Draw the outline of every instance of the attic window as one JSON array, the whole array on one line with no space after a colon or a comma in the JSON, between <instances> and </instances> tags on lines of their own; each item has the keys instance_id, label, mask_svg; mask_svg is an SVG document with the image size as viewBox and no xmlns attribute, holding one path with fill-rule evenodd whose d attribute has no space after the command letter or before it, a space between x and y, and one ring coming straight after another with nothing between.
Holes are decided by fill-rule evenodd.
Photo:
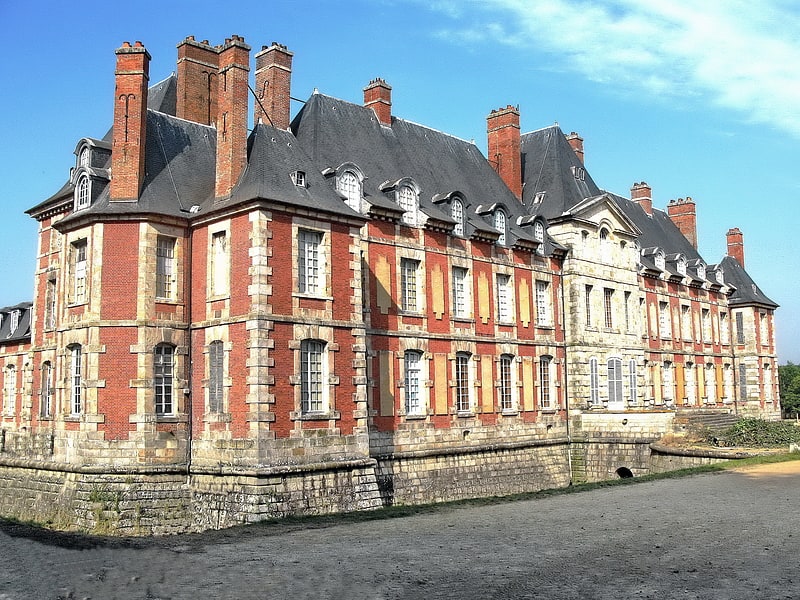
<instances>
[{"instance_id":1,"label":"attic window","mask_svg":"<svg viewBox=\"0 0 800 600\"><path fill-rule=\"evenodd\" d=\"M493 216L493 225L500 233L497 243L505 246L507 238L507 221L505 212L501 209L495 209Z\"/></svg>"},{"instance_id":2,"label":"attic window","mask_svg":"<svg viewBox=\"0 0 800 600\"><path fill-rule=\"evenodd\" d=\"M535 194L533 202L534 204L538 204L542 203L545 197L546 193L546 191L540 191Z\"/></svg>"},{"instance_id":3,"label":"attic window","mask_svg":"<svg viewBox=\"0 0 800 600\"><path fill-rule=\"evenodd\" d=\"M13 310L10 314L10 325L9 332L8 336L11 337L18 327L19 326L20 310Z\"/></svg>"},{"instance_id":4,"label":"attic window","mask_svg":"<svg viewBox=\"0 0 800 600\"><path fill-rule=\"evenodd\" d=\"M345 198L345 203L355 211L359 211L361 202L362 192L362 186L360 178L351 170L346 170L337 178L337 189Z\"/></svg>"},{"instance_id":5,"label":"attic window","mask_svg":"<svg viewBox=\"0 0 800 600\"><path fill-rule=\"evenodd\" d=\"M409 185L402 185L397 189L396 196L398 205L403 209L402 219L405 224L413 226L417 224L417 195L413 188Z\"/></svg>"},{"instance_id":6,"label":"attic window","mask_svg":"<svg viewBox=\"0 0 800 600\"><path fill-rule=\"evenodd\" d=\"M292 172L291 176L294 183L297 187L307 187L306 172L298 170L293 172Z\"/></svg>"},{"instance_id":7,"label":"attic window","mask_svg":"<svg viewBox=\"0 0 800 600\"><path fill-rule=\"evenodd\" d=\"M583 181L585 180L585 168L578 166L573 166L571 167L573 175L576 180Z\"/></svg>"},{"instance_id":8,"label":"attic window","mask_svg":"<svg viewBox=\"0 0 800 600\"><path fill-rule=\"evenodd\" d=\"M534 238L539 244L537 248L536 253L542 255L544 252L544 226L542 222L537 220L534 224Z\"/></svg>"},{"instance_id":9,"label":"attic window","mask_svg":"<svg viewBox=\"0 0 800 600\"><path fill-rule=\"evenodd\" d=\"M677 262L677 269L678 273L685 276L686 274L686 260L682 257L680 257Z\"/></svg>"},{"instance_id":10,"label":"attic window","mask_svg":"<svg viewBox=\"0 0 800 600\"><path fill-rule=\"evenodd\" d=\"M655 256L655 266L660 270L665 270L665 257L664 253L659 250Z\"/></svg>"},{"instance_id":11,"label":"attic window","mask_svg":"<svg viewBox=\"0 0 800 600\"><path fill-rule=\"evenodd\" d=\"M456 197L451 201L451 218L455 221L454 234L460 236L464 236L464 214L463 203L461 199Z\"/></svg>"},{"instance_id":12,"label":"attic window","mask_svg":"<svg viewBox=\"0 0 800 600\"><path fill-rule=\"evenodd\" d=\"M704 264L700 263L699 263L697 267L697 272L698 278L703 279L707 278L706 277L706 268Z\"/></svg>"},{"instance_id":13,"label":"attic window","mask_svg":"<svg viewBox=\"0 0 800 600\"><path fill-rule=\"evenodd\" d=\"M88 175L84 173L79 178L75 187L74 204L74 210L81 210L89 207L91 202L90 197L90 180Z\"/></svg>"},{"instance_id":14,"label":"attic window","mask_svg":"<svg viewBox=\"0 0 800 600\"><path fill-rule=\"evenodd\" d=\"M88 147L84 147L80 152L77 165L79 167L88 167L90 163L90 151Z\"/></svg>"},{"instance_id":15,"label":"attic window","mask_svg":"<svg viewBox=\"0 0 800 600\"><path fill-rule=\"evenodd\" d=\"M724 285L724 272L722 268L718 267L715 273L715 278L718 284Z\"/></svg>"}]
</instances>

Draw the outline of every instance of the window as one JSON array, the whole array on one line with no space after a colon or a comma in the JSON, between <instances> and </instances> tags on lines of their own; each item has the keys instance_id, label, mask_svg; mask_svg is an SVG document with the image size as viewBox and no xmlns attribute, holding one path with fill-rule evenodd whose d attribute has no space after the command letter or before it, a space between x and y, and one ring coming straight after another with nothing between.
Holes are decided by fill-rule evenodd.
<instances>
[{"instance_id":1,"label":"window","mask_svg":"<svg viewBox=\"0 0 800 600\"><path fill-rule=\"evenodd\" d=\"M674 370L671 362L665 361L663 365L662 396L665 403L670 404L674 401Z\"/></svg>"},{"instance_id":2,"label":"window","mask_svg":"<svg viewBox=\"0 0 800 600\"><path fill-rule=\"evenodd\" d=\"M631 315L630 308L631 292L625 290L624 295L624 312L625 328L626 332L631 332Z\"/></svg>"},{"instance_id":3,"label":"window","mask_svg":"<svg viewBox=\"0 0 800 600\"><path fill-rule=\"evenodd\" d=\"M298 231L298 292L312 294L321 294L323 290L323 272L321 256L321 248L323 240L323 233L315 231L302 230Z\"/></svg>"},{"instance_id":4,"label":"window","mask_svg":"<svg viewBox=\"0 0 800 600\"><path fill-rule=\"evenodd\" d=\"M325 363L325 343L318 340L302 340L300 349L301 391L301 412L306 413L317 413L326 411L324 387Z\"/></svg>"},{"instance_id":5,"label":"window","mask_svg":"<svg viewBox=\"0 0 800 600\"><path fill-rule=\"evenodd\" d=\"M693 363L689 362L685 366L684 372L685 376L685 391L687 404L691 405L695 404L697 396L696 385L695 368Z\"/></svg>"},{"instance_id":6,"label":"window","mask_svg":"<svg viewBox=\"0 0 800 600\"><path fill-rule=\"evenodd\" d=\"M676 267L678 272L678 273L684 276L686 275L686 268L687 266L685 258L679 256Z\"/></svg>"},{"instance_id":7,"label":"window","mask_svg":"<svg viewBox=\"0 0 800 600\"><path fill-rule=\"evenodd\" d=\"M79 177L79 178L76 184L75 193L75 211L84 209L90 206L90 180L88 175L84 174Z\"/></svg>"},{"instance_id":8,"label":"window","mask_svg":"<svg viewBox=\"0 0 800 600\"><path fill-rule=\"evenodd\" d=\"M706 402L709 404L716 404L717 399L716 397L717 393L716 388L716 370L714 364L710 363L706 365L704 377L705 391Z\"/></svg>"},{"instance_id":9,"label":"window","mask_svg":"<svg viewBox=\"0 0 800 600\"><path fill-rule=\"evenodd\" d=\"M599 371L598 360L595 356L589 359L590 380L589 384L590 390L590 405L595 406L600 405L599 382Z\"/></svg>"},{"instance_id":10,"label":"window","mask_svg":"<svg viewBox=\"0 0 800 600\"><path fill-rule=\"evenodd\" d=\"M613 315L612 311L613 301L612 303L614 290L609 288L604 288L604 314L605 328L610 330L613 326Z\"/></svg>"},{"instance_id":11,"label":"window","mask_svg":"<svg viewBox=\"0 0 800 600\"><path fill-rule=\"evenodd\" d=\"M78 163L77 163L79 167L88 167L90 164L90 151L88 147L84 146L81 150L78 159Z\"/></svg>"},{"instance_id":12,"label":"window","mask_svg":"<svg viewBox=\"0 0 800 600\"><path fill-rule=\"evenodd\" d=\"M464 209L462 201L457 198L453 198L451 205L451 218L455 221L454 234L460 236L464 236Z\"/></svg>"},{"instance_id":13,"label":"window","mask_svg":"<svg viewBox=\"0 0 800 600\"><path fill-rule=\"evenodd\" d=\"M506 245L507 235L507 221L505 212L500 209L496 209L493 214L493 226L500 232L500 236L496 242L501 245Z\"/></svg>"},{"instance_id":14,"label":"window","mask_svg":"<svg viewBox=\"0 0 800 600\"><path fill-rule=\"evenodd\" d=\"M361 187L361 182L359 178L353 171L347 170L337 179L337 189L345 198L345 203L351 208L356 211L360 211L360 206L362 194Z\"/></svg>"},{"instance_id":15,"label":"window","mask_svg":"<svg viewBox=\"0 0 800 600\"><path fill-rule=\"evenodd\" d=\"M636 405L638 402L637 375L637 367L635 359L628 359L628 388L629 396L628 401L630 405Z\"/></svg>"},{"instance_id":16,"label":"window","mask_svg":"<svg viewBox=\"0 0 800 600\"><path fill-rule=\"evenodd\" d=\"M71 245L72 257L73 287L73 303L78 304L87 302L87 244L86 240L79 240Z\"/></svg>"},{"instance_id":17,"label":"window","mask_svg":"<svg viewBox=\"0 0 800 600\"><path fill-rule=\"evenodd\" d=\"M167 344L158 344L154 350L154 370L155 412L158 415L170 415L174 413L173 387L174 387L174 347Z\"/></svg>"},{"instance_id":18,"label":"window","mask_svg":"<svg viewBox=\"0 0 800 600\"><path fill-rule=\"evenodd\" d=\"M456 354L455 367L455 378L456 410L459 412L467 412L471 411L471 385L470 362L471 354L464 352L460 352Z\"/></svg>"},{"instance_id":19,"label":"window","mask_svg":"<svg viewBox=\"0 0 800 600\"><path fill-rule=\"evenodd\" d=\"M623 389L622 366L622 362L620 358L612 358L607 361L608 377L608 398L609 404L619 403L623 402Z\"/></svg>"},{"instance_id":20,"label":"window","mask_svg":"<svg viewBox=\"0 0 800 600\"><path fill-rule=\"evenodd\" d=\"M298 170L291 173L291 177L294 184L298 187L307 187L306 172Z\"/></svg>"},{"instance_id":21,"label":"window","mask_svg":"<svg viewBox=\"0 0 800 600\"><path fill-rule=\"evenodd\" d=\"M514 409L513 388L512 368L514 359L513 355L504 354L500 356L499 367L500 382L498 393L499 393L500 409L503 411L510 411Z\"/></svg>"},{"instance_id":22,"label":"window","mask_svg":"<svg viewBox=\"0 0 800 600\"><path fill-rule=\"evenodd\" d=\"M683 339L688 340L693 339L691 309L689 305L681 305L681 326Z\"/></svg>"},{"instance_id":23,"label":"window","mask_svg":"<svg viewBox=\"0 0 800 600\"><path fill-rule=\"evenodd\" d=\"M512 315L512 310L510 276L505 274L497 274L496 279L496 300L497 304L496 308L497 322L510 322L513 320Z\"/></svg>"},{"instance_id":24,"label":"window","mask_svg":"<svg viewBox=\"0 0 800 600\"><path fill-rule=\"evenodd\" d=\"M763 397L766 402L773 402L773 381L771 365L769 363L765 363L763 369L763 388L764 390Z\"/></svg>"},{"instance_id":25,"label":"window","mask_svg":"<svg viewBox=\"0 0 800 600\"><path fill-rule=\"evenodd\" d=\"M600 253L602 261L607 263L611 261L611 245L608 230L604 228L599 231L600 247Z\"/></svg>"},{"instance_id":26,"label":"window","mask_svg":"<svg viewBox=\"0 0 800 600\"><path fill-rule=\"evenodd\" d=\"M57 310L56 306L57 298L56 279L52 278L47 280L45 294L45 301L44 326L45 330L53 330L56 326L56 316Z\"/></svg>"},{"instance_id":27,"label":"window","mask_svg":"<svg viewBox=\"0 0 800 600\"><path fill-rule=\"evenodd\" d=\"M405 409L407 414L414 415L424 414L424 407L421 401L421 370L422 352L410 350L404 353L404 371Z\"/></svg>"},{"instance_id":28,"label":"window","mask_svg":"<svg viewBox=\"0 0 800 600\"><path fill-rule=\"evenodd\" d=\"M550 305L549 286L549 282L536 280L536 311L537 309L536 321L538 326L548 326L552 324L551 317Z\"/></svg>"},{"instance_id":29,"label":"window","mask_svg":"<svg viewBox=\"0 0 800 600\"><path fill-rule=\"evenodd\" d=\"M209 359L208 398L208 411L211 413L221 413L224 409L223 383L224 379L224 345L222 341L216 340L209 343Z\"/></svg>"},{"instance_id":30,"label":"window","mask_svg":"<svg viewBox=\"0 0 800 600\"><path fill-rule=\"evenodd\" d=\"M469 317L470 313L469 306L468 269L459 267L453 267L452 272L452 280L453 316L461 318Z\"/></svg>"},{"instance_id":31,"label":"window","mask_svg":"<svg viewBox=\"0 0 800 600\"><path fill-rule=\"evenodd\" d=\"M52 394L53 390L52 383L52 366L50 362L46 362L42 364L41 375L40 406L39 413L41 417L47 418L52 416Z\"/></svg>"},{"instance_id":32,"label":"window","mask_svg":"<svg viewBox=\"0 0 800 600\"><path fill-rule=\"evenodd\" d=\"M705 264L699 263L697 267L697 274L699 279L705 279L706 277L706 268Z\"/></svg>"},{"instance_id":33,"label":"window","mask_svg":"<svg viewBox=\"0 0 800 600\"><path fill-rule=\"evenodd\" d=\"M397 195L397 202L404 212L402 216L402 220L405 224L413 226L417 224L417 197L415 192L410 185L403 185L398 188Z\"/></svg>"},{"instance_id":34,"label":"window","mask_svg":"<svg viewBox=\"0 0 800 600\"><path fill-rule=\"evenodd\" d=\"M539 401L540 409L545 410L553 408L553 394L551 388L552 383L551 376L551 366L552 358L548 356L542 356L539 361Z\"/></svg>"},{"instance_id":35,"label":"window","mask_svg":"<svg viewBox=\"0 0 800 600\"><path fill-rule=\"evenodd\" d=\"M20 310L12 310L10 313L9 334L10 338L19 326L20 314Z\"/></svg>"},{"instance_id":36,"label":"window","mask_svg":"<svg viewBox=\"0 0 800 600\"><path fill-rule=\"evenodd\" d=\"M418 298L418 286L417 277L420 261L403 258L401 261L401 302L402 310L406 311L415 312L419 311Z\"/></svg>"},{"instance_id":37,"label":"window","mask_svg":"<svg viewBox=\"0 0 800 600\"><path fill-rule=\"evenodd\" d=\"M592 285L585 285L585 315L586 327L588 328L592 327L592 299L591 299L593 287Z\"/></svg>"},{"instance_id":38,"label":"window","mask_svg":"<svg viewBox=\"0 0 800 600\"><path fill-rule=\"evenodd\" d=\"M740 400L746 401L748 396L747 383L747 366L743 363L739 363L739 392Z\"/></svg>"},{"instance_id":39,"label":"window","mask_svg":"<svg viewBox=\"0 0 800 600\"><path fill-rule=\"evenodd\" d=\"M669 304L666 302L659 302L659 326L660 338L667 339L671 338L671 328L669 310Z\"/></svg>"},{"instance_id":40,"label":"window","mask_svg":"<svg viewBox=\"0 0 800 600\"><path fill-rule=\"evenodd\" d=\"M534 224L534 238L539 244L536 251L540 255L544 254L544 224L540 221L536 221Z\"/></svg>"},{"instance_id":41,"label":"window","mask_svg":"<svg viewBox=\"0 0 800 600\"><path fill-rule=\"evenodd\" d=\"M736 322L736 326L737 344L744 344L745 340L744 332L743 313L738 311L735 315Z\"/></svg>"},{"instance_id":42,"label":"window","mask_svg":"<svg viewBox=\"0 0 800 600\"><path fill-rule=\"evenodd\" d=\"M229 262L227 233L224 231L219 231L212 234L211 245L211 296L225 296L229 294Z\"/></svg>"},{"instance_id":43,"label":"window","mask_svg":"<svg viewBox=\"0 0 800 600\"><path fill-rule=\"evenodd\" d=\"M4 391L4 411L6 415L13 415L15 410L16 400L17 375L15 366L10 365L5 368Z\"/></svg>"},{"instance_id":44,"label":"window","mask_svg":"<svg viewBox=\"0 0 800 600\"><path fill-rule=\"evenodd\" d=\"M665 257L664 253L659 250L655 256L655 266L660 270L665 270L666 266L665 261Z\"/></svg>"},{"instance_id":45,"label":"window","mask_svg":"<svg viewBox=\"0 0 800 600\"><path fill-rule=\"evenodd\" d=\"M730 345L730 326L727 312L720 312L720 331L721 343L724 345Z\"/></svg>"},{"instance_id":46,"label":"window","mask_svg":"<svg viewBox=\"0 0 800 600\"><path fill-rule=\"evenodd\" d=\"M83 387L82 380L82 349L80 345L75 345L68 348L69 353L70 367L69 373L70 381L70 414L77 417L82 411L82 391Z\"/></svg>"},{"instance_id":47,"label":"window","mask_svg":"<svg viewBox=\"0 0 800 600\"><path fill-rule=\"evenodd\" d=\"M765 313L759 313L760 344L765 346L769 344L769 336L767 314ZM13 318L13 312L12 315Z\"/></svg>"},{"instance_id":48,"label":"window","mask_svg":"<svg viewBox=\"0 0 800 600\"><path fill-rule=\"evenodd\" d=\"M701 309L701 321L703 341L707 343L711 341L711 326L710 309Z\"/></svg>"},{"instance_id":49,"label":"window","mask_svg":"<svg viewBox=\"0 0 800 600\"><path fill-rule=\"evenodd\" d=\"M160 299L169 300L174 299L175 291L175 239L163 236L158 236L157 240L156 257L156 297Z\"/></svg>"},{"instance_id":50,"label":"window","mask_svg":"<svg viewBox=\"0 0 800 600\"><path fill-rule=\"evenodd\" d=\"M732 402L734 398L734 383L733 370L730 364L725 364L723 367L724 401L728 402Z\"/></svg>"}]
</instances>

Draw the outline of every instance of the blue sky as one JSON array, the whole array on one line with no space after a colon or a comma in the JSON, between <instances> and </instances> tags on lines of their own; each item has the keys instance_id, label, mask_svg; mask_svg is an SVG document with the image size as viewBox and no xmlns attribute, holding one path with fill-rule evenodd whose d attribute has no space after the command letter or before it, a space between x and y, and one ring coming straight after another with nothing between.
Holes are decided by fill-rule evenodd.
<instances>
[{"instance_id":1,"label":"blue sky","mask_svg":"<svg viewBox=\"0 0 800 600\"><path fill-rule=\"evenodd\" d=\"M23 213L56 191L66 181L78 138L104 136L112 120L115 50L124 41L142 40L152 56L151 83L167 77L175 68L176 44L189 34L217 45L233 34L242 35L255 50L276 40L294 52L293 97L306 98L315 90L360 104L364 85L379 76L393 86L393 114L475 142L486 153L485 116L494 108L519 104L523 132L558 123L565 132L576 131L585 139L586 167L601 187L627 196L633 182L646 181L653 187L654 206L664 209L670 199L691 196L697 202L699 250L709 263L718 262L726 252L725 232L735 226L744 232L747 270L771 298L782 306L777 313L779 361L800 363L800 291L795 273L800 227L800 185L796 165L800 139L800 11L792 0L591 0L536 0L430 1L404 0L211 2L206 0L114 3L86 0L78 4L0 0L0 49L5 57L0 108L0 134L3 144L1 201L6 208L0 239L0 306L32 299L37 224Z\"/></svg>"}]
</instances>

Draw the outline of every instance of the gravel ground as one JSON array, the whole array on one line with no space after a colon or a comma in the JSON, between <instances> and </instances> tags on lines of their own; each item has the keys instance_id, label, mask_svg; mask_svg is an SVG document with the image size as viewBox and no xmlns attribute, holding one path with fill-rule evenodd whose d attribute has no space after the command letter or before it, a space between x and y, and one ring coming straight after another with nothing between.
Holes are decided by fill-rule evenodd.
<instances>
[{"instance_id":1,"label":"gravel ground","mask_svg":"<svg viewBox=\"0 0 800 600\"><path fill-rule=\"evenodd\" d=\"M797 509L800 486L800 461L676 479L647 482L578 493L476 507L446 507L409 517L335 524L278 524L155 539L121 540L56 533L0 522L0 600L47 599L281 599L285 598L398 599L648 599L800 599L800 513Z\"/></svg>"}]
</instances>

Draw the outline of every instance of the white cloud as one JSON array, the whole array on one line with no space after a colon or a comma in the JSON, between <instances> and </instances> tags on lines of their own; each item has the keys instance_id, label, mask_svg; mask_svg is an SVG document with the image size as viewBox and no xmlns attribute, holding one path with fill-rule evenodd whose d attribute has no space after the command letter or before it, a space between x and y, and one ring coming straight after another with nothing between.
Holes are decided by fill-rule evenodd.
<instances>
[{"instance_id":1,"label":"white cloud","mask_svg":"<svg viewBox=\"0 0 800 600\"><path fill-rule=\"evenodd\" d=\"M591 80L610 84L639 93L643 91L659 97L693 97L702 94L720 106L735 110L751 122L777 124L800 136L800 16L789 0L660 0L473 0L455 5L450 2L438 2L439 7L447 6L446 14L458 24L440 35L454 40L502 43L522 50L533 49L548 52L561 68L579 73Z\"/></svg>"}]
</instances>

